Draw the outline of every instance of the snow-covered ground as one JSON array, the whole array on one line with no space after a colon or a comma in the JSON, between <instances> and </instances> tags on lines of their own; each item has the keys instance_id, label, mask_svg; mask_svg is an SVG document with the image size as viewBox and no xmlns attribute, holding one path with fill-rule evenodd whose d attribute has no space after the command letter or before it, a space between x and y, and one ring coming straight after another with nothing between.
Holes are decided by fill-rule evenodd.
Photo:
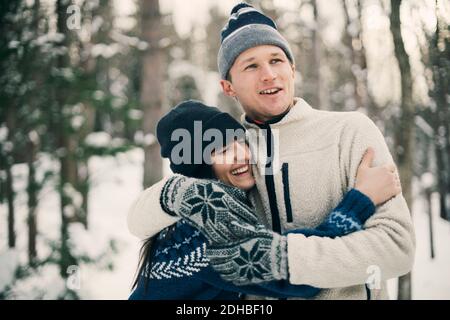
<instances>
[{"instance_id":1,"label":"snow-covered ground","mask_svg":"<svg viewBox=\"0 0 450 320\"><path fill-rule=\"evenodd\" d=\"M143 151L136 149L126 153L120 154L115 157L93 157L89 163L89 168L93 183L89 199L89 230L85 231L81 225L73 225L70 230L76 250L86 254L90 257L96 257L108 249L108 242L113 239L119 251L117 255L111 255L114 269L110 271L97 265L81 264L77 270L77 279L80 297L87 299L124 299L128 297L137 263L140 242L128 232L126 224L126 213L132 202L142 189L142 173ZM12 276L12 269L18 261L26 262L27 231L26 224L26 198L17 197L16 217L17 252L7 251L6 214L6 206L0 206L0 218L2 229L0 235L0 292ZM60 219L58 195L49 188L43 190L38 215L38 227L40 234L38 241L38 253L41 258L49 253L43 238L58 240ZM55 298L61 286L61 281L56 266L50 266L42 270L30 280L20 281L14 291L14 298L33 298L37 296L49 299ZM15 165L13 171L17 181L15 185L15 190L23 190L26 179L26 167L22 165ZM40 294L40 287L48 291L44 295Z\"/></svg>"},{"instance_id":2,"label":"snow-covered ground","mask_svg":"<svg viewBox=\"0 0 450 320\"><path fill-rule=\"evenodd\" d=\"M423 206L426 203L416 200L414 210L414 220L416 231L417 243L417 247L415 263L413 271L413 299L450 299L450 222L447 222L440 218L436 209L433 213L434 242L435 258L430 259L430 244L429 219ZM438 208L438 198L433 196L434 208Z\"/></svg>"},{"instance_id":3,"label":"snow-covered ground","mask_svg":"<svg viewBox=\"0 0 450 320\"><path fill-rule=\"evenodd\" d=\"M126 213L132 202L141 190L143 152L138 148L126 153L120 154L116 157L92 158L89 164L89 169L94 181L90 196L89 230L85 231L81 226L73 225L70 231L75 243L76 250L92 257L107 253L109 240L114 239L118 249L117 255L109 254L115 267L111 271L103 267L107 262L97 265L81 264L77 270L80 277L72 278L69 284L76 287L80 296L84 299L126 299L130 292L130 287L136 268L140 243L136 238L129 234L126 225ZM430 259L428 220L421 199L417 196L413 208L417 239L417 248L415 265L413 271L413 299L450 299L450 223L439 218L438 213L434 212L435 252L436 258ZM26 218L26 198L18 197L16 201L17 205L16 219L17 251L7 250L6 206L0 206L0 292L11 278L18 261L25 262L27 237ZM65 284L59 276L57 266L49 265L38 271L35 275L17 283L10 298L35 298L54 299ZM58 197L52 188L48 187L43 191L38 216L38 227L40 234L38 241L39 256L43 257L49 253L46 240L58 240L58 227L60 222ZM22 165L15 165L13 172L16 179L15 190L24 190L26 178L26 167ZM396 296L396 280L388 282L391 298ZM43 157L43 162L50 166L50 162Z\"/></svg>"}]
</instances>

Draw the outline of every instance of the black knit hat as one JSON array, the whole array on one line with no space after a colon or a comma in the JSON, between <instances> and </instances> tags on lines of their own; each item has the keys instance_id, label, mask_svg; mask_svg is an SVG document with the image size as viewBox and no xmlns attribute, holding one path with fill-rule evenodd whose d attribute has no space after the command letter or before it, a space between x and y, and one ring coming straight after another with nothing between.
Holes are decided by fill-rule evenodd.
<instances>
[{"instance_id":1,"label":"black knit hat","mask_svg":"<svg viewBox=\"0 0 450 320\"><path fill-rule=\"evenodd\" d=\"M157 129L157 139L161 146L161 156L170 160L170 167L174 173L196 178L214 178L208 151L205 155L203 154L207 147L210 153L213 147L216 148L222 147L231 142L229 139L232 131L235 138L245 138L245 131L241 124L233 118L227 112L222 112L217 108L205 105L198 101L190 100L180 103L171 110L158 122ZM221 135L223 139L219 139L214 134L210 137L204 136L205 132L210 129L217 129L208 132L210 133L214 132ZM189 150L185 150L187 146Z\"/></svg>"}]
</instances>

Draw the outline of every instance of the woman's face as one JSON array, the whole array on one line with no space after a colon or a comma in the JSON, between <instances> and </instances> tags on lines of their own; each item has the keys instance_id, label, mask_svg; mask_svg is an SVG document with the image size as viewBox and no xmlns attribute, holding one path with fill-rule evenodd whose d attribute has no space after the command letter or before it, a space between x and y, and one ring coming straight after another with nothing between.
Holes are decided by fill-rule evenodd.
<instances>
[{"instance_id":1,"label":"woman's face","mask_svg":"<svg viewBox=\"0 0 450 320\"><path fill-rule=\"evenodd\" d=\"M236 140L225 147L212 153L211 157L212 161L212 168L216 178L227 184L234 186L243 190L249 190L256 184L252 172L252 168L250 164L251 156L250 150L245 142Z\"/></svg>"}]
</instances>

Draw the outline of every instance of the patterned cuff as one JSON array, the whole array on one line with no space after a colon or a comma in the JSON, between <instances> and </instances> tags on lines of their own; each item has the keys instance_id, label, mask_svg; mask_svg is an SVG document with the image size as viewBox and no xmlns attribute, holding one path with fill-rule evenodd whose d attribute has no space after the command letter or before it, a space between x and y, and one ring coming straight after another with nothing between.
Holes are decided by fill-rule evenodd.
<instances>
[{"instance_id":1,"label":"patterned cuff","mask_svg":"<svg viewBox=\"0 0 450 320\"><path fill-rule=\"evenodd\" d=\"M287 240L286 236L283 236L273 232L273 238L271 248L271 267L274 279L279 280L288 279L288 271L287 244Z\"/></svg>"},{"instance_id":2,"label":"patterned cuff","mask_svg":"<svg viewBox=\"0 0 450 320\"><path fill-rule=\"evenodd\" d=\"M176 196L179 194L181 187L188 178L184 176L180 175L175 175L170 177L167 181L163 187L160 197L160 204L163 210L168 214L172 216L178 216L175 205L175 203L178 197Z\"/></svg>"},{"instance_id":3,"label":"patterned cuff","mask_svg":"<svg viewBox=\"0 0 450 320\"><path fill-rule=\"evenodd\" d=\"M360 222L363 225L370 216L372 216L376 209L374 204L369 197L362 193L356 189L351 189L345 196L338 207L339 208L344 211L350 212L350 210L353 214Z\"/></svg>"}]
</instances>

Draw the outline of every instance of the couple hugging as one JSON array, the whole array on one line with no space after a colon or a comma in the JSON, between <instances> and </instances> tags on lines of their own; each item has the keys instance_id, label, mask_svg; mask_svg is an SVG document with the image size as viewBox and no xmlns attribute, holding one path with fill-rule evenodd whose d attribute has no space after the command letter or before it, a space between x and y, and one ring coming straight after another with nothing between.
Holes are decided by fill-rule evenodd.
<instances>
[{"instance_id":1,"label":"couple hugging","mask_svg":"<svg viewBox=\"0 0 450 320\"><path fill-rule=\"evenodd\" d=\"M186 101L176 106L159 121L157 135L162 157L169 159L173 175L144 190L130 209L127 219L130 232L144 241L141 252L140 265L130 299L239 299L255 297L325 299L388 299L386 280L410 272L414 260L415 238L409 209L402 195L398 174L382 134L371 120L358 112L332 112L316 110L294 95L295 63L288 43L277 30L275 22L248 4L242 3L233 8L229 21L222 31L218 62L223 93L235 98L245 111L241 124L226 113L197 101Z\"/></svg>"}]
</instances>

